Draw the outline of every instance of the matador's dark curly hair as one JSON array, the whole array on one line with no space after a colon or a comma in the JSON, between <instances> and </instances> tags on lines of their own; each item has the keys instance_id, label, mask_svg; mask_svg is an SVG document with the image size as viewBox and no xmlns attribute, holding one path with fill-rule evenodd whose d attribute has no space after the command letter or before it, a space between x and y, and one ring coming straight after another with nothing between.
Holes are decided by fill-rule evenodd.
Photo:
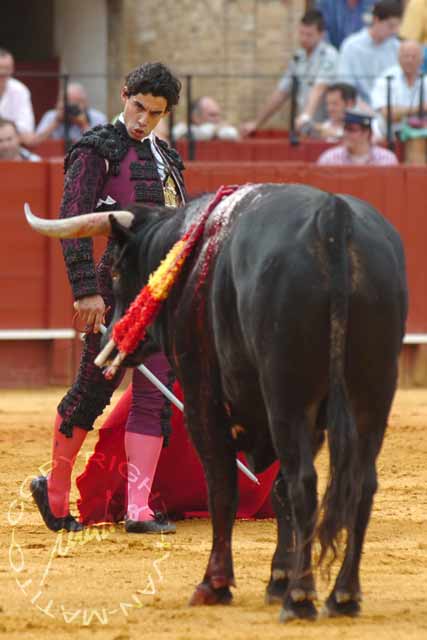
<instances>
[{"instance_id":1,"label":"matador's dark curly hair","mask_svg":"<svg viewBox=\"0 0 427 640\"><path fill-rule=\"evenodd\" d=\"M164 64L157 62L155 63L146 63L133 70L126 76L125 81L126 92L129 96L138 94L139 93L146 94L150 93L154 96L159 97L164 97L167 101L167 107L168 111L179 102L180 93L182 84Z\"/></svg>"}]
</instances>

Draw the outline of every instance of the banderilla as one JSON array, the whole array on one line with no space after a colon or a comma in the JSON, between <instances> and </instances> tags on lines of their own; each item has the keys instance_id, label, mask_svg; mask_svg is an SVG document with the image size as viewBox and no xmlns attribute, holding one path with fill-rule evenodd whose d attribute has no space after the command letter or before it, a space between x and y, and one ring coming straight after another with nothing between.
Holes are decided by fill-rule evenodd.
<instances>
[{"instance_id":1,"label":"banderilla","mask_svg":"<svg viewBox=\"0 0 427 640\"><path fill-rule=\"evenodd\" d=\"M136 368L158 389L183 413L184 411L184 405L149 369L145 365L141 364ZM236 462L238 469L248 477L252 481L256 484L260 485L258 478L238 459L236 457ZM100 331L104 336L107 332L107 328L102 323L100 326Z\"/></svg>"}]
</instances>

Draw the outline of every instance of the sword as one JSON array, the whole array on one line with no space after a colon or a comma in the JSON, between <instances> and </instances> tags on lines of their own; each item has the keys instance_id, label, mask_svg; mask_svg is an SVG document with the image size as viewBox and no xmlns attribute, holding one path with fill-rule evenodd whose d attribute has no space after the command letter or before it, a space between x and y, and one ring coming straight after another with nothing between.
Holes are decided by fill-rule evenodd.
<instances>
[{"instance_id":1,"label":"sword","mask_svg":"<svg viewBox=\"0 0 427 640\"><path fill-rule=\"evenodd\" d=\"M182 412L184 412L184 405L149 369L145 365L141 364L136 368L158 389ZM260 485L258 478L238 459L236 457L236 464L239 469L243 473L252 481L256 484ZM102 323L100 326L100 331L104 336L107 332L107 328Z\"/></svg>"}]
</instances>

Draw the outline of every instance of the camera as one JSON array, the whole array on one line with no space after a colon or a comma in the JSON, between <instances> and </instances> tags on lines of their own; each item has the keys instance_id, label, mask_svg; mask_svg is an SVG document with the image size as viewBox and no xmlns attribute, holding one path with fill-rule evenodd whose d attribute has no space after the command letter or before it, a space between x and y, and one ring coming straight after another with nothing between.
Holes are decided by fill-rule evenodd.
<instances>
[{"instance_id":1,"label":"camera","mask_svg":"<svg viewBox=\"0 0 427 640\"><path fill-rule=\"evenodd\" d=\"M72 117L76 117L80 116L83 112L79 105L77 104L71 103L73 104L68 104L66 108L66 112L67 116Z\"/></svg>"}]
</instances>

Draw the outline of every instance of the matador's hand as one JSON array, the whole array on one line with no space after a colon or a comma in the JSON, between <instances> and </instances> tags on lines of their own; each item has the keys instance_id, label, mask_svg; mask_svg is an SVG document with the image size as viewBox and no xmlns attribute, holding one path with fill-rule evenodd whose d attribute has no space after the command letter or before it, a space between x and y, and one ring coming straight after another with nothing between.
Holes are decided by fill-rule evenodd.
<instances>
[{"instance_id":1,"label":"matador's hand","mask_svg":"<svg viewBox=\"0 0 427 640\"><path fill-rule=\"evenodd\" d=\"M92 331L95 333L99 332L101 324L105 322L105 304L102 297L98 294L84 297L74 302L74 308L77 312L81 322L84 323L87 331Z\"/></svg>"}]
</instances>

